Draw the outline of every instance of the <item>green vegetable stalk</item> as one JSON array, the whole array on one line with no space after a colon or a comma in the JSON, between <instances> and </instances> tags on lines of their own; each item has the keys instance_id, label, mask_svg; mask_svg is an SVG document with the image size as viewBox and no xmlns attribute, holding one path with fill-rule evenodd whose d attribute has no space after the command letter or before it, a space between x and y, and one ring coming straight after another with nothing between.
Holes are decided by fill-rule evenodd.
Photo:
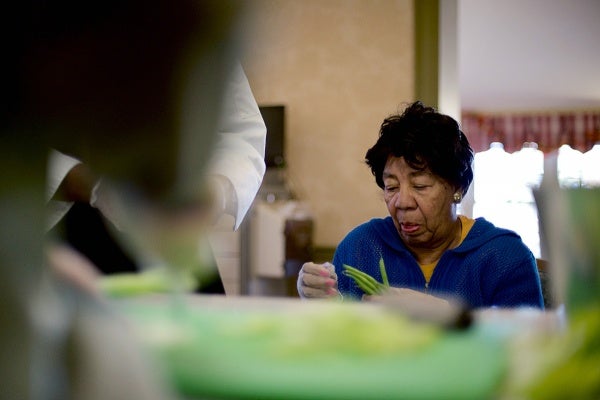
<instances>
[{"instance_id":1,"label":"green vegetable stalk","mask_svg":"<svg viewBox=\"0 0 600 400\"><path fill-rule=\"evenodd\" d=\"M382 277L383 285L386 285L384 286L389 287L389 283L386 270L385 267L383 258L381 256L379 263L380 272Z\"/></svg>"},{"instance_id":2,"label":"green vegetable stalk","mask_svg":"<svg viewBox=\"0 0 600 400\"><path fill-rule=\"evenodd\" d=\"M364 291L368 295L374 295L382 293L387 288L389 288L389 283L384 263L383 258L380 258L379 265L383 283L378 282L376 279L366 273L346 264L342 265L344 269L343 274L353 279L359 288Z\"/></svg>"}]
</instances>

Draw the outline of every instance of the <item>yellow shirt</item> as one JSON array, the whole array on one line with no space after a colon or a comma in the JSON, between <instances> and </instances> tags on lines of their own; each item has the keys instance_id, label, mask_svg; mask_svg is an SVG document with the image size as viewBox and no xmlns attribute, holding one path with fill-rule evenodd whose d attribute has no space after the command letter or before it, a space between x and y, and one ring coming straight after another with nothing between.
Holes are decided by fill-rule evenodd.
<instances>
[{"instance_id":1,"label":"yellow shirt","mask_svg":"<svg viewBox=\"0 0 600 400\"><path fill-rule=\"evenodd\" d=\"M458 245L460 245L466 237L468 233L474 224L475 220L459 214L459 218L461 223L461 231L460 240ZM429 283L430 279L437 264L437 260L436 262L428 264L419 264L420 267L425 277L426 282Z\"/></svg>"}]
</instances>

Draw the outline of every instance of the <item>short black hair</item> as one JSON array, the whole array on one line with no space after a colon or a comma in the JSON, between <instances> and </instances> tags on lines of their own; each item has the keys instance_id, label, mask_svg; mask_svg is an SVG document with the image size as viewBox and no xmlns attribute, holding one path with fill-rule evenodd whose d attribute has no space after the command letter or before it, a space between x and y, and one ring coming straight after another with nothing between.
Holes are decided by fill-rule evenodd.
<instances>
[{"instance_id":1,"label":"short black hair","mask_svg":"<svg viewBox=\"0 0 600 400\"><path fill-rule=\"evenodd\" d=\"M473 160L473 151L467 138L461 130L457 121L451 117L437 112L434 108L423 105L419 100L408 106L402 114L396 114L385 118L381 126L377 143L366 152L365 160L376 180L377 185L383 189L383 171L389 156L403 157L410 167L419 170L429 169L432 173L456 188L460 188L464 196L473 180L472 164Z\"/></svg>"}]
</instances>

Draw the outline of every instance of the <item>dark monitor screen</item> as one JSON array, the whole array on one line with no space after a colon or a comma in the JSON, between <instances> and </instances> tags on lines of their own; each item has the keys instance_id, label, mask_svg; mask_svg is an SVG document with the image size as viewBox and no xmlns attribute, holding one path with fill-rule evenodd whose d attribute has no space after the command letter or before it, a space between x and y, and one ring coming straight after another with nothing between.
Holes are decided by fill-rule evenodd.
<instances>
[{"instance_id":1,"label":"dark monitor screen","mask_svg":"<svg viewBox=\"0 0 600 400\"><path fill-rule=\"evenodd\" d=\"M271 106L259 106L260 111L267 129L265 152L265 161L267 168L272 167L283 167L285 163L284 144L285 137L284 133L285 127L285 106L281 105L275 105Z\"/></svg>"}]
</instances>

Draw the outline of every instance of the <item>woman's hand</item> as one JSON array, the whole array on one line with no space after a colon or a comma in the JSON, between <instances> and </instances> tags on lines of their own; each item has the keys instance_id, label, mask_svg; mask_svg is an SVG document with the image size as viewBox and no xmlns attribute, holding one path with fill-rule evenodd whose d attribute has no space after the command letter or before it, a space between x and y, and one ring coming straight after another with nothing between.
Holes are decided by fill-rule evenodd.
<instances>
[{"instance_id":1,"label":"woman's hand","mask_svg":"<svg viewBox=\"0 0 600 400\"><path fill-rule=\"evenodd\" d=\"M312 262L308 262L303 264L298 276L297 285L297 289L301 298L327 298L340 296L338 289L338 281L334 266L330 263L318 264Z\"/></svg>"},{"instance_id":2,"label":"woman's hand","mask_svg":"<svg viewBox=\"0 0 600 400\"><path fill-rule=\"evenodd\" d=\"M380 303L403 313L413 318L427 321L450 327L465 327L469 325L471 321L471 316L467 309L460 303L455 301L434 296L414 290L406 288L402 288L390 287L379 295L363 296L363 300Z\"/></svg>"},{"instance_id":3,"label":"woman's hand","mask_svg":"<svg viewBox=\"0 0 600 400\"><path fill-rule=\"evenodd\" d=\"M439 308L447 307L449 303L447 300L420 292L412 289L404 288L389 287L385 291L378 295L363 296L363 300L367 301L382 302L393 301L399 303L408 303L406 304L414 303L431 307L441 307Z\"/></svg>"}]
</instances>

